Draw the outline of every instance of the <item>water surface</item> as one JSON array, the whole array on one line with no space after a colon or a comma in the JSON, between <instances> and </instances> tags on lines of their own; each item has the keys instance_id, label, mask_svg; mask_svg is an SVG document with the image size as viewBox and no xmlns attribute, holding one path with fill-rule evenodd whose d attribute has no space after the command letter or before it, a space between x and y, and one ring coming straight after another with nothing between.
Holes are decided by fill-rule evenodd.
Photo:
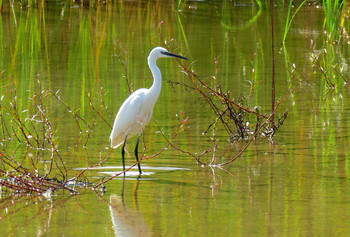
<instances>
[{"instance_id":1,"label":"water surface","mask_svg":"<svg viewBox=\"0 0 350 237\"><path fill-rule=\"evenodd\" d=\"M18 196L1 191L0 227L4 235L103 236L309 236L349 236L350 195L349 184L350 110L348 86L329 89L324 86L321 73L310 64L310 55L325 48L323 30L323 8L305 7L296 15L283 50L282 41L287 10L285 6L279 4L275 9L276 95L278 99L290 92L277 111L281 115L288 109L288 118L277 132L272 142L264 138L256 139L236 162L222 168L201 166L191 157L170 147L158 156L141 162L145 174L139 180L135 172L108 182L104 194L81 188L79 195L73 196L66 192L58 192L49 198L34 195ZM233 98L249 94L251 79L257 84L251 99L251 106L259 105L265 114L271 110L271 26L268 6L261 9L255 3L243 4L224 3L190 2L181 5L181 11L176 11L176 4L145 2L116 3L91 7L79 7L61 2L45 2L44 6L37 6L21 9L17 5L5 7L1 18L1 93L9 96L12 87L16 89L18 107L23 111L32 105L30 98L38 86L38 79L42 88L58 92L62 100L82 115L89 124L96 123L86 144L86 127L80 121L80 131L71 112L53 97L46 99L50 116L57 118L53 124L57 135L57 143L69 173L73 176L82 169L102 161L108 153L110 127L90 108L89 94L98 106L101 94L113 119L122 102L129 94L128 85L134 89L151 86L152 80L145 58L153 47L165 45L177 53L188 57L199 77L212 85L215 72L214 58L218 58L220 69L216 76L223 89L230 90ZM183 150L198 154L212 147L211 134L202 135L215 117L198 93L187 86L191 84L175 59L161 59L158 63L163 75L162 91L153 113L153 117L145 133L146 155L153 155L167 145L159 130L169 137L174 134L179 124L181 111L189 118L186 129L178 135L174 143ZM95 184L121 169L120 148L112 153L103 166L85 172L86 179ZM223 128L219 126L216 135L218 142L216 162L228 161L243 148L247 141L230 142ZM30 166L30 160L25 147L13 139L4 149L16 159ZM50 160L50 152L37 152L38 168L45 170L45 161ZM134 164L133 149L136 139L129 139L130 152L127 165ZM341 51L344 65L348 65L349 48L344 45ZM292 63L307 81L290 73L287 68ZM210 163L212 152L202 158L204 162ZM107 122L112 123L107 115Z\"/></svg>"}]
</instances>

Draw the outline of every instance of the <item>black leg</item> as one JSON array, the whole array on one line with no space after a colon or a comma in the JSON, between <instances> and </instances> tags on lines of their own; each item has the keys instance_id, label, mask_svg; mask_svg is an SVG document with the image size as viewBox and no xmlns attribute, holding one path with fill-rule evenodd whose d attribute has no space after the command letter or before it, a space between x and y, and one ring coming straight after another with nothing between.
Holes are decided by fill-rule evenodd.
<instances>
[{"instance_id":1,"label":"black leg","mask_svg":"<svg viewBox=\"0 0 350 237\"><path fill-rule=\"evenodd\" d=\"M123 167L123 171L126 171L125 170L125 162L124 158L125 154L125 145L127 141L127 134L125 137L124 143L122 149L122 157ZM124 176L125 176L125 172L124 172Z\"/></svg>"},{"instance_id":2,"label":"black leg","mask_svg":"<svg viewBox=\"0 0 350 237\"><path fill-rule=\"evenodd\" d=\"M138 154L138 148L140 137L138 137L135 149L135 154L137 162L139 161ZM139 174L142 174L140 163L138 163Z\"/></svg>"}]
</instances>

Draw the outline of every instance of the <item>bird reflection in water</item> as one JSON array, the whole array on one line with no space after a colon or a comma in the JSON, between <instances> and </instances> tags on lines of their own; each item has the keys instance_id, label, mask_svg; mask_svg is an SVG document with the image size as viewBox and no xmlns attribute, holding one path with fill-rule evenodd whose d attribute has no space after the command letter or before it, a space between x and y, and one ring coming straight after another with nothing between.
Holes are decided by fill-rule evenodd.
<instances>
[{"instance_id":1,"label":"bird reflection in water","mask_svg":"<svg viewBox=\"0 0 350 237\"><path fill-rule=\"evenodd\" d=\"M114 229L115 236L122 237L122 236L129 237L140 236L144 237L151 236L150 231L139 211L137 196L137 191L139 184L140 180L138 178L137 182L133 197L134 198L136 209L125 206L124 195L124 187L125 179L123 179L122 190L121 196L113 194L110 197L110 213L113 226L113 231Z\"/></svg>"}]
</instances>

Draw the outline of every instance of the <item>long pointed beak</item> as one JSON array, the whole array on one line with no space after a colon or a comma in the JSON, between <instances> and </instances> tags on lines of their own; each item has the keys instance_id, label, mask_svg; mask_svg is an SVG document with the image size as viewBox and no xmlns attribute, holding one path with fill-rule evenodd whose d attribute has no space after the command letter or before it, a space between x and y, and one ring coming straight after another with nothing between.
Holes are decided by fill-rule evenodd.
<instances>
[{"instance_id":1,"label":"long pointed beak","mask_svg":"<svg viewBox=\"0 0 350 237\"><path fill-rule=\"evenodd\" d=\"M160 52L163 54L168 56L175 57L183 59L188 60L188 58L175 54L168 52Z\"/></svg>"}]
</instances>

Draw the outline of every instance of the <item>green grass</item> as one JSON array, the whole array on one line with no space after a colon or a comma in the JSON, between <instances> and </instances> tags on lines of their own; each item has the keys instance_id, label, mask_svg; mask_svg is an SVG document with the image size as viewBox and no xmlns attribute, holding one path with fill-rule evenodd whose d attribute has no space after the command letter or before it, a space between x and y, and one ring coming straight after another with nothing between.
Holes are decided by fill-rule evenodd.
<instances>
[{"instance_id":1,"label":"green grass","mask_svg":"<svg viewBox=\"0 0 350 237\"><path fill-rule=\"evenodd\" d=\"M293 0L290 0L289 3L288 11L287 16L285 27L283 39L283 43L285 43L287 36L288 33L293 20L295 16L301 8L305 3L308 0L304 0L298 7L291 17L290 18L292 6Z\"/></svg>"},{"instance_id":2,"label":"green grass","mask_svg":"<svg viewBox=\"0 0 350 237\"><path fill-rule=\"evenodd\" d=\"M344 1L339 1L323 0L323 7L325 14L324 27L327 33L327 36L330 41L338 41L340 36L340 26L341 18L344 8Z\"/></svg>"}]
</instances>

